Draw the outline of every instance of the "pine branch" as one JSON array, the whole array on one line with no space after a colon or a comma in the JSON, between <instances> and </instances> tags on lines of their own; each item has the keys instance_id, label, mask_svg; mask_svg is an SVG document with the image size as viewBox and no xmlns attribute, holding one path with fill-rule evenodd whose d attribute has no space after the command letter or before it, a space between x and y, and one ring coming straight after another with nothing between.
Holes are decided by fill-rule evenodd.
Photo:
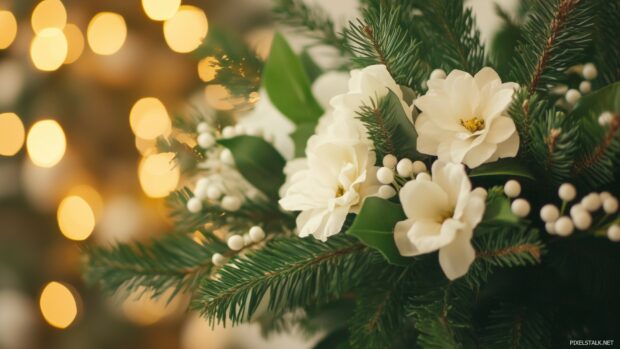
<instances>
[{"instance_id":1,"label":"pine branch","mask_svg":"<svg viewBox=\"0 0 620 349\"><path fill-rule=\"evenodd\" d=\"M317 40L319 43L335 47L342 53L349 53L345 38L337 33L335 27L334 23L329 14L322 8L318 6L311 6L307 4L302 0L275 0L276 4L274 10L279 20L286 24L293 26L298 27L300 31L304 32Z\"/></svg>"},{"instance_id":2,"label":"pine branch","mask_svg":"<svg viewBox=\"0 0 620 349\"><path fill-rule=\"evenodd\" d=\"M419 44L400 23L401 10L399 6L389 7L382 5L368 8L363 11L363 20L358 19L357 23L350 23L350 28L343 31L350 49L354 54L353 62L361 67L377 64L384 64L388 71L398 84L409 87L420 92L422 84L430 72L430 65L424 62L420 53Z\"/></svg>"},{"instance_id":3,"label":"pine branch","mask_svg":"<svg viewBox=\"0 0 620 349\"><path fill-rule=\"evenodd\" d=\"M536 92L545 92L552 86L566 79L564 72L571 66L579 63L592 38L593 18L594 12L593 1L575 0L554 0L552 1L537 1L530 13L530 17L523 29L523 36L524 40L517 48L517 55L514 60L512 73L513 79L525 86L530 95Z\"/></svg>"},{"instance_id":4,"label":"pine branch","mask_svg":"<svg viewBox=\"0 0 620 349\"><path fill-rule=\"evenodd\" d=\"M599 73L594 85L595 88L604 86L620 80L620 35L617 34L620 32L620 2L615 1L597 0L597 12L595 17L596 23L596 30L593 50L594 60Z\"/></svg>"},{"instance_id":5,"label":"pine branch","mask_svg":"<svg viewBox=\"0 0 620 349\"><path fill-rule=\"evenodd\" d=\"M385 97L381 98L376 102L373 98L370 105L363 105L358 113L359 119L365 126L368 131L368 136L373 142L377 159L377 163L380 163L385 155L392 154L400 158L418 159L423 157L416 149L416 143L417 135L414 127L408 116L406 115L400 100L391 90Z\"/></svg>"},{"instance_id":6,"label":"pine branch","mask_svg":"<svg viewBox=\"0 0 620 349\"><path fill-rule=\"evenodd\" d=\"M494 349L503 349L507 348L518 349L539 349L550 348L550 332L547 319L534 309L526 306L517 306L504 303L495 306L490 315L481 335L481 343L483 348Z\"/></svg>"},{"instance_id":7,"label":"pine branch","mask_svg":"<svg viewBox=\"0 0 620 349\"><path fill-rule=\"evenodd\" d=\"M589 188L594 188L612 183L618 174L616 173L617 167L620 163L620 115L613 115L612 119L606 131L602 132L600 126L592 121L595 118L586 118L581 121L583 141L580 155L573 168L575 176Z\"/></svg>"},{"instance_id":8,"label":"pine branch","mask_svg":"<svg viewBox=\"0 0 620 349\"><path fill-rule=\"evenodd\" d=\"M193 240L189 234L176 233L167 235L161 239L153 241L149 244L138 243L128 244L119 244L113 247L107 248L89 245L84 248L85 261L85 277L88 284L100 284L104 291L111 294L120 291L128 294L143 287L153 291L153 298L157 298L170 289L174 290L172 297L179 292L193 292L203 280L208 277L212 269L211 256L216 252L224 252L228 250L225 244L221 243L211 232L203 231L205 245L200 244Z\"/></svg>"},{"instance_id":9,"label":"pine branch","mask_svg":"<svg viewBox=\"0 0 620 349\"><path fill-rule=\"evenodd\" d=\"M297 237L276 239L266 245L264 249L251 253L220 269L216 279L203 283L192 305L193 308L199 311L212 322L224 322L228 319L234 324L250 318L257 310L262 299L268 299L268 307L277 314L300 306L321 304L338 298L360 280L360 276L364 271L364 266L370 258L365 246L355 242L350 237L344 235L332 237L325 243L310 238L301 240Z\"/></svg>"}]
</instances>

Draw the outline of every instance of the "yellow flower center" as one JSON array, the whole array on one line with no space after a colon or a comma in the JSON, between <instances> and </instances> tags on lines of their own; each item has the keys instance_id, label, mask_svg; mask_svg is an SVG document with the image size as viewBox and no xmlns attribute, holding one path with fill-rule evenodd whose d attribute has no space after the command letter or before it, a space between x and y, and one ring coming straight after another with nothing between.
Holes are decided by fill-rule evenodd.
<instances>
[{"instance_id":1,"label":"yellow flower center","mask_svg":"<svg viewBox=\"0 0 620 349\"><path fill-rule=\"evenodd\" d=\"M338 186L336 193L336 196L337 198L342 196L343 195L345 191L343 187L342 186Z\"/></svg>"},{"instance_id":2,"label":"yellow flower center","mask_svg":"<svg viewBox=\"0 0 620 349\"><path fill-rule=\"evenodd\" d=\"M485 125L485 120L477 117L472 117L474 118L466 119L460 119L460 124L465 128L472 133L484 129Z\"/></svg>"}]
</instances>

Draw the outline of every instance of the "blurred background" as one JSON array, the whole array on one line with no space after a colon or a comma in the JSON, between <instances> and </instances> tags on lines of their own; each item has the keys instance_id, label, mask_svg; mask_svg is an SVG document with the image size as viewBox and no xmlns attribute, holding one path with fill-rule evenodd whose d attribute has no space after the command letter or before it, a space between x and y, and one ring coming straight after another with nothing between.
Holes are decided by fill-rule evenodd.
<instances>
[{"instance_id":1,"label":"blurred background","mask_svg":"<svg viewBox=\"0 0 620 349\"><path fill-rule=\"evenodd\" d=\"M284 336L262 340L257 326L234 329L211 328L196 316L186 312L187 300L180 298L169 305L135 297L125 301L103 297L96 289L85 287L80 275L80 241L107 244L117 241L144 240L166 232L169 226L162 198L184 184L178 168L171 165L172 153L157 153L154 139L173 133L171 117L178 114L231 109L227 90L221 86L205 84L215 77L218 64L210 57L201 56L199 47L215 28L236 33L264 58L268 53L274 29L270 0L109 0L105 1L49 0L0 0L0 349L61 348L179 348L184 349L285 348L308 347L300 337ZM356 0L307 0L326 6L339 28L357 15ZM476 10L485 42L499 23L490 0L469 1ZM314 53L317 63L329 66L329 54L319 49ZM289 32L294 47L300 49L308 42ZM514 8L515 0L501 4L508 9Z\"/></svg>"}]
</instances>

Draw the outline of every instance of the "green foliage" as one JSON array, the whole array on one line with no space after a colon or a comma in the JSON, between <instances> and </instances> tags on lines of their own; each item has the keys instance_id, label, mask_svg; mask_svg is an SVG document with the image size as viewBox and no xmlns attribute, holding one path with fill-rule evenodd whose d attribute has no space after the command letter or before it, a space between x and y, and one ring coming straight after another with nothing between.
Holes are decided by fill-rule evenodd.
<instances>
[{"instance_id":1,"label":"green foliage","mask_svg":"<svg viewBox=\"0 0 620 349\"><path fill-rule=\"evenodd\" d=\"M484 164L470 171L468 175L471 178L503 176L525 178L531 180L535 180L534 176L531 172L528 167L524 166L521 162L513 158L504 158L506 159L501 159L495 162Z\"/></svg>"},{"instance_id":2,"label":"green foliage","mask_svg":"<svg viewBox=\"0 0 620 349\"><path fill-rule=\"evenodd\" d=\"M512 58L514 57L518 42L522 40L523 36L521 24L512 19L508 13L506 13L496 2L495 6L496 12L503 21L501 27L494 35L491 41L488 53L490 63L494 66L499 75L506 81L510 71Z\"/></svg>"},{"instance_id":3,"label":"green foliage","mask_svg":"<svg viewBox=\"0 0 620 349\"><path fill-rule=\"evenodd\" d=\"M278 191L285 179L283 171L285 160L276 149L262 138L251 136L238 136L233 138L221 139L217 142L232 151L236 167L246 180L271 198L278 199Z\"/></svg>"},{"instance_id":4,"label":"green foliage","mask_svg":"<svg viewBox=\"0 0 620 349\"><path fill-rule=\"evenodd\" d=\"M494 187L489 189L486 201L486 207L482 222L485 223L494 223L515 224L519 223L519 218L513 214L510 205L510 201L503 193L502 187Z\"/></svg>"},{"instance_id":5,"label":"green foliage","mask_svg":"<svg viewBox=\"0 0 620 349\"><path fill-rule=\"evenodd\" d=\"M550 1L536 1L528 15L527 21L523 27L523 40L517 48L515 58L512 64L512 80L518 82L527 90L530 95L536 92L546 93L550 87L554 86L566 79L565 71L570 67L581 62L585 51L592 39L593 20L595 13L593 5L596 1L562 0L554 0Z\"/></svg>"},{"instance_id":6,"label":"green foliage","mask_svg":"<svg viewBox=\"0 0 620 349\"><path fill-rule=\"evenodd\" d=\"M409 265L414 261L410 258L406 258L401 256L395 244L394 237L394 227L397 222L407 219L400 205L377 197L370 197L365 200L361 209L347 233L356 237L367 246L378 250L389 263L396 265Z\"/></svg>"},{"instance_id":7,"label":"green foliage","mask_svg":"<svg viewBox=\"0 0 620 349\"><path fill-rule=\"evenodd\" d=\"M343 53L347 53L347 48L345 44L345 39L336 32L334 24L329 14L324 11L321 7L309 5L302 0L274 0L275 4L274 11L280 20L285 23L298 28L316 40L320 43L336 47Z\"/></svg>"},{"instance_id":8,"label":"green foliage","mask_svg":"<svg viewBox=\"0 0 620 349\"><path fill-rule=\"evenodd\" d=\"M592 52L595 63L599 74L594 83L594 87L600 87L620 80L620 35L617 34L620 32L620 3L617 1L596 0L596 1L595 30Z\"/></svg>"},{"instance_id":9,"label":"green foliage","mask_svg":"<svg viewBox=\"0 0 620 349\"><path fill-rule=\"evenodd\" d=\"M263 79L263 83L269 97L273 104L284 115L296 124L316 122L323 113L323 110L314 97L311 92L309 79L299 59L294 53L280 33L276 33L273 40L270 54L264 69Z\"/></svg>"},{"instance_id":10,"label":"green foliage","mask_svg":"<svg viewBox=\"0 0 620 349\"><path fill-rule=\"evenodd\" d=\"M299 59L310 81L314 82L323 72L322 68L318 66L309 53L308 50L304 50L299 54Z\"/></svg>"},{"instance_id":11,"label":"green foliage","mask_svg":"<svg viewBox=\"0 0 620 349\"><path fill-rule=\"evenodd\" d=\"M530 307L512 305L512 304L500 303L490 313L487 323L482 331L481 342L483 348L492 349L502 349L506 348L521 349L541 349L550 348L550 341L551 335L549 332L548 320L538 311Z\"/></svg>"},{"instance_id":12,"label":"green foliage","mask_svg":"<svg viewBox=\"0 0 620 349\"><path fill-rule=\"evenodd\" d=\"M419 159L426 157L417 152L416 145L417 134L411 121L406 114L398 97L394 92L390 91L385 97L379 99L378 102L372 100L370 105L363 105L358 113L359 118L368 131L368 136L373 142L375 149L377 164L380 164L384 156L391 153L399 158Z\"/></svg>"},{"instance_id":13,"label":"green foliage","mask_svg":"<svg viewBox=\"0 0 620 349\"><path fill-rule=\"evenodd\" d=\"M295 157L305 157L305 151L307 142L309 138L315 133L316 123L305 123L297 125L295 130L290 135L290 136L294 143L295 149Z\"/></svg>"},{"instance_id":14,"label":"green foliage","mask_svg":"<svg viewBox=\"0 0 620 349\"><path fill-rule=\"evenodd\" d=\"M422 63L419 45L418 41L412 38L400 22L401 7L395 6L385 6L381 5L375 10L368 9L362 12L363 19L351 24L349 29L344 32L354 56L352 60L355 64L361 67L377 64L385 65L390 74L398 84L409 87L417 91L421 91L422 82L426 79L430 71L430 66Z\"/></svg>"},{"instance_id":15,"label":"green foliage","mask_svg":"<svg viewBox=\"0 0 620 349\"><path fill-rule=\"evenodd\" d=\"M310 238L302 239L298 237L278 238L270 242L262 249L235 260L233 264L229 264L220 269L218 278L203 284L193 302L192 307L201 312L208 320L225 323L228 319L234 324L251 318L256 312L264 298L268 304L268 308L277 314L302 306L318 305L339 297L359 281L365 265L372 259L364 245L357 243L345 235L332 237L325 243Z\"/></svg>"},{"instance_id":16,"label":"green foliage","mask_svg":"<svg viewBox=\"0 0 620 349\"><path fill-rule=\"evenodd\" d=\"M213 253L227 251L227 246L221 242L209 231L202 231L202 235L206 244L202 245L193 240L189 234L183 233L168 234L162 238L147 244L137 242L132 244L118 244L112 247L97 247L93 245L86 245L83 250L86 258L85 267L86 282L90 284L97 284L106 292L111 294L122 290L128 294L134 291L144 288L153 292L152 297L157 298L170 289L174 290L172 297L180 291L186 291L193 292L203 280L208 277L212 269L211 257Z\"/></svg>"}]
</instances>

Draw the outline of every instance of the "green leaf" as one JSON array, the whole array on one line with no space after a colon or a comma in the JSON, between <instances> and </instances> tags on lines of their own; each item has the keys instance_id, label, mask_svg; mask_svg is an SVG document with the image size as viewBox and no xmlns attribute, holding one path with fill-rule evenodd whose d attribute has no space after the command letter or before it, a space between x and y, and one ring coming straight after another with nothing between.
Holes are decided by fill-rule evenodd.
<instances>
[{"instance_id":1,"label":"green leaf","mask_svg":"<svg viewBox=\"0 0 620 349\"><path fill-rule=\"evenodd\" d=\"M469 176L470 178L496 176L508 176L526 178L532 180L536 180L532 172L518 160L513 158L506 158L495 162L484 164L470 171Z\"/></svg>"},{"instance_id":2,"label":"green leaf","mask_svg":"<svg viewBox=\"0 0 620 349\"><path fill-rule=\"evenodd\" d=\"M580 98L574 109L569 116L571 118L585 118L591 115L595 115L597 118L602 112L609 111L615 113L620 113L620 82L616 82L600 89Z\"/></svg>"},{"instance_id":3,"label":"green leaf","mask_svg":"<svg viewBox=\"0 0 620 349\"><path fill-rule=\"evenodd\" d=\"M296 129L290 135L290 136L294 143L295 148L295 152L294 156L297 158L305 156L305 150L307 141L314 133L316 127L316 123L304 123L297 125Z\"/></svg>"},{"instance_id":4,"label":"green leaf","mask_svg":"<svg viewBox=\"0 0 620 349\"><path fill-rule=\"evenodd\" d=\"M365 200L361 210L355 219L347 234L355 236L366 245L372 248L378 249L390 264L405 266L411 263L411 259L401 256L395 244L394 237L394 227L397 222L407 219L400 205L381 198L371 197Z\"/></svg>"},{"instance_id":5,"label":"green leaf","mask_svg":"<svg viewBox=\"0 0 620 349\"><path fill-rule=\"evenodd\" d=\"M323 113L323 110L312 94L310 87L310 81L299 59L294 53L280 33L276 33L274 37L270 54L264 68L263 79L264 85L268 95L273 104L288 118L296 124L312 122L316 122Z\"/></svg>"},{"instance_id":6,"label":"green leaf","mask_svg":"<svg viewBox=\"0 0 620 349\"><path fill-rule=\"evenodd\" d=\"M307 50L303 50L299 56L300 61L305 71L311 82L314 82L323 72L321 68L316 63L310 55Z\"/></svg>"},{"instance_id":7,"label":"green leaf","mask_svg":"<svg viewBox=\"0 0 620 349\"><path fill-rule=\"evenodd\" d=\"M237 167L239 171L245 178L249 182L268 196L274 199L278 199L278 191L285 180L283 169L285 164L285 160L276 149L262 138L251 136L240 136L231 138L218 140L218 143L229 149L232 153Z\"/></svg>"},{"instance_id":8,"label":"green leaf","mask_svg":"<svg viewBox=\"0 0 620 349\"><path fill-rule=\"evenodd\" d=\"M486 202L486 207L482 222L483 223L502 223L515 224L519 223L519 218L512 213L510 200L503 194L501 187L494 187L488 191L488 196Z\"/></svg>"}]
</instances>

